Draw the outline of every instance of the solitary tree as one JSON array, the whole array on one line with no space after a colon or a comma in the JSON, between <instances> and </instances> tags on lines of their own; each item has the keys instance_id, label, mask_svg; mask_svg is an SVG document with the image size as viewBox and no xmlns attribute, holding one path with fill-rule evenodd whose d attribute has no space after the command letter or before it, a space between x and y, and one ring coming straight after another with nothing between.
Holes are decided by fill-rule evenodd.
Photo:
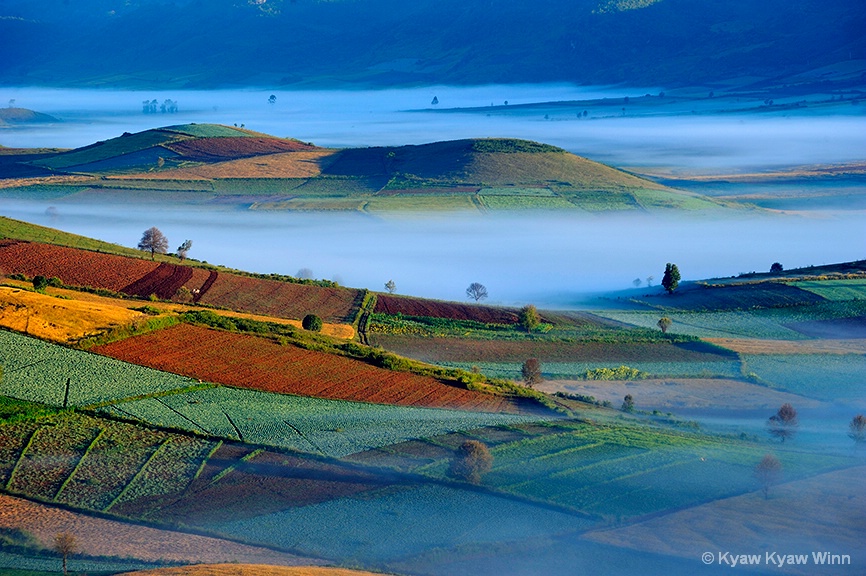
<instances>
[{"instance_id":1,"label":"solitary tree","mask_svg":"<svg viewBox=\"0 0 866 576\"><path fill-rule=\"evenodd\" d=\"M676 264L667 263L661 284L670 295L678 286L680 278L680 273Z\"/></svg>"},{"instance_id":2,"label":"solitary tree","mask_svg":"<svg viewBox=\"0 0 866 576\"><path fill-rule=\"evenodd\" d=\"M770 434L775 437L780 438L782 442L789 438L793 437L799 424L797 412L790 403L784 403L774 415L769 418L767 423Z\"/></svg>"},{"instance_id":3,"label":"solitary tree","mask_svg":"<svg viewBox=\"0 0 866 576\"><path fill-rule=\"evenodd\" d=\"M620 409L624 412L630 413L634 412L634 401L632 395L628 394L624 397L624 400Z\"/></svg>"},{"instance_id":4,"label":"solitary tree","mask_svg":"<svg viewBox=\"0 0 866 576\"><path fill-rule=\"evenodd\" d=\"M774 262L771 266L770 271L772 273L780 273L784 271L783 265L782 264L778 262Z\"/></svg>"},{"instance_id":5,"label":"solitary tree","mask_svg":"<svg viewBox=\"0 0 866 576\"><path fill-rule=\"evenodd\" d=\"M481 442L474 440L466 441L456 450L451 462L449 470L449 475L454 478L467 481L476 484L480 482L482 476L491 470L493 458L486 445Z\"/></svg>"},{"instance_id":6,"label":"solitary tree","mask_svg":"<svg viewBox=\"0 0 866 576\"><path fill-rule=\"evenodd\" d=\"M654 280L655 279L654 276L651 275L646 278L646 283L647 287L651 287Z\"/></svg>"},{"instance_id":7,"label":"solitary tree","mask_svg":"<svg viewBox=\"0 0 866 576\"><path fill-rule=\"evenodd\" d=\"M192 246L192 240L186 239L177 249L177 253L179 258L181 262L186 259L188 252Z\"/></svg>"},{"instance_id":8,"label":"solitary tree","mask_svg":"<svg viewBox=\"0 0 866 576\"><path fill-rule=\"evenodd\" d=\"M541 319L537 309L534 305L530 304L525 306L520 310L519 317L519 324L528 332L530 332L536 328L540 323Z\"/></svg>"},{"instance_id":9,"label":"solitary tree","mask_svg":"<svg viewBox=\"0 0 866 576\"><path fill-rule=\"evenodd\" d=\"M389 294L393 294L396 290L396 285L393 280L389 280L384 285Z\"/></svg>"},{"instance_id":10,"label":"solitary tree","mask_svg":"<svg viewBox=\"0 0 866 576\"><path fill-rule=\"evenodd\" d=\"M144 232L140 241L138 244L138 249L144 251L150 251L153 260L155 257L155 253L165 254L168 249L168 240L159 229L155 227L151 227Z\"/></svg>"},{"instance_id":11,"label":"solitary tree","mask_svg":"<svg viewBox=\"0 0 866 576\"><path fill-rule=\"evenodd\" d=\"M641 286L642 282L643 281L639 278L635 278L632 283L636 287L634 288L639 288Z\"/></svg>"},{"instance_id":12,"label":"solitary tree","mask_svg":"<svg viewBox=\"0 0 866 576\"><path fill-rule=\"evenodd\" d=\"M38 291L42 291L49 285L49 281L46 277L41 275L33 276L32 282L34 289Z\"/></svg>"},{"instance_id":13,"label":"solitary tree","mask_svg":"<svg viewBox=\"0 0 866 576\"><path fill-rule=\"evenodd\" d=\"M866 416L860 414L852 418L849 428L849 437L853 439L858 444L866 443Z\"/></svg>"},{"instance_id":14,"label":"solitary tree","mask_svg":"<svg viewBox=\"0 0 866 576\"><path fill-rule=\"evenodd\" d=\"M672 324L672 320L668 317L664 316L658 320L657 324L663 333L666 333L669 328Z\"/></svg>"},{"instance_id":15,"label":"solitary tree","mask_svg":"<svg viewBox=\"0 0 866 576\"><path fill-rule=\"evenodd\" d=\"M523 363L521 371L522 377L525 383L529 387L533 387L534 385L543 381L541 370L541 362L536 358L529 358Z\"/></svg>"},{"instance_id":16,"label":"solitary tree","mask_svg":"<svg viewBox=\"0 0 866 576\"><path fill-rule=\"evenodd\" d=\"M779 460L770 454L766 454L757 465L754 471L754 476L758 481L763 492L765 499L768 499L769 491L770 487L778 482L781 475L782 466Z\"/></svg>"},{"instance_id":17,"label":"solitary tree","mask_svg":"<svg viewBox=\"0 0 866 576\"><path fill-rule=\"evenodd\" d=\"M76 538L73 534L66 532L55 535L54 548L62 557L62 566L64 575L68 574L67 565L67 559L69 555L75 553L77 546Z\"/></svg>"},{"instance_id":18,"label":"solitary tree","mask_svg":"<svg viewBox=\"0 0 866 576\"><path fill-rule=\"evenodd\" d=\"M485 286L477 282L473 282L466 290L467 297L473 299L477 302L487 298L488 294L487 290Z\"/></svg>"},{"instance_id":19,"label":"solitary tree","mask_svg":"<svg viewBox=\"0 0 866 576\"><path fill-rule=\"evenodd\" d=\"M268 100L270 104L275 104L275 103L277 99L276 95L272 95L274 94L270 95Z\"/></svg>"},{"instance_id":20,"label":"solitary tree","mask_svg":"<svg viewBox=\"0 0 866 576\"><path fill-rule=\"evenodd\" d=\"M302 321L302 327L306 330L317 332L321 331L323 324L323 322L321 318L314 314L307 314Z\"/></svg>"}]
</instances>

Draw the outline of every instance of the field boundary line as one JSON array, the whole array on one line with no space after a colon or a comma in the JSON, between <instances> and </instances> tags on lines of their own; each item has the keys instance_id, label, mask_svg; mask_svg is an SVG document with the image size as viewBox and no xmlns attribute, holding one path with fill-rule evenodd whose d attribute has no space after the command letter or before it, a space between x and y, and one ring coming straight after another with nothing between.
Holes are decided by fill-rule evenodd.
<instances>
[{"instance_id":1,"label":"field boundary line","mask_svg":"<svg viewBox=\"0 0 866 576\"><path fill-rule=\"evenodd\" d=\"M22 448L15 465L10 472L4 487L6 491L11 491L11 487L15 474L18 469L25 454L31 445L36 435L43 427L42 425L36 427L31 434L28 440Z\"/></svg>"},{"instance_id":2,"label":"field boundary line","mask_svg":"<svg viewBox=\"0 0 866 576\"><path fill-rule=\"evenodd\" d=\"M154 396L153 399L166 408L192 424L192 425L201 430L206 434L212 437L217 437L218 435L212 433L208 430L191 419L172 407L167 404L158 396Z\"/></svg>"},{"instance_id":3,"label":"field boundary line","mask_svg":"<svg viewBox=\"0 0 866 576\"><path fill-rule=\"evenodd\" d=\"M237 469L241 462L245 463L257 456L265 451L263 448L257 448L237 461L236 463L231 465L215 476L208 485L213 486L220 480L227 475Z\"/></svg>"},{"instance_id":4,"label":"field boundary line","mask_svg":"<svg viewBox=\"0 0 866 576\"><path fill-rule=\"evenodd\" d=\"M87 456L91 451L96 442L104 435L106 428L103 427L99 429L99 433L95 436L79 459L75 466L53 496L52 500L57 501L63 491L79 469Z\"/></svg>"},{"instance_id":5,"label":"field boundary line","mask_svg":"<svg viewBox=\"0 0 866 576\"><path fill-rule=\"evenodd\" d=\"M102 511L107 512L120 501L121 498L126 495L132 485L134 485L143 474L148 465L155 457L167 444L171 437L162 440L159 445L144 462L136 473L121 491Z\"/></svg>"}]
</instances>

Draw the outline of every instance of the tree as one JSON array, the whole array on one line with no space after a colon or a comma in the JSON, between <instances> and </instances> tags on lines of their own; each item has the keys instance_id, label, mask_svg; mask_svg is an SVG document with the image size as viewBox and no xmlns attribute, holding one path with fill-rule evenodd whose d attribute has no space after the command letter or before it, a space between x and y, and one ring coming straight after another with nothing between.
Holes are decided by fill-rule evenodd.
<instances>
[{"instance_id":1,"label":"tree","mask_svg":"<svg viewBox=\"0 0 866 576\"><path fill-rule=\"evenodd\" d=\"M541 319L537 309L534 305L530 304L522 308L519 313L519 324L528 332L530 332L536 328L540 323Z\"/></svg>"},{"instance_id":2,"label":"tree","mask_svg":"<svg viewBox=\"0 0 866 576\"><path fill-rule=\"evenodd\" d=\"M155 227L151 227L144 232L140 241L138 244L138 249L144 251L150 251L153 260L155 257L155 253L165 254L168 249L168 240L159 229Z\"/></svg>"},{"instance_id":3,"label":"tree","mask_svg":"<svg viewBox=\"0 0 866 576\"><path fill-rule=\"evenodd\" d=\"M536 384L543 381L541 370L541 362L536 358L529 358L523 363L521 371L522 377L526 385L531 388Z\"/></svg>"},{"instance_id":4,"label":"tree","mask_svg":"<svg viewBox=\"0 0 866 576\"><path fill-rule=\"evenodd\" d=\"M669 328L672 324L672 320L668 317L661 317L657 323L657 324L663 333L666 333Z\"/></svg>"},{"instance_id":5,"label":"tree","mask_svg":"<svg viewBox=\"0 0 866 576\"><path fill-rule=\"evenodd\" d=\"M431 105L437 105L439 104L439 100L437 96L434 96L431 102Z\"/></svg>"},{"instance_id":6,"label":"tree","mask_svg":"<svg viewBox=\"0 0 866 576\"><path fill-rule=\"evenodd\" d=\"M477 302L487 298L488 294L487 290L485 286L477 282L473 282L466 290L467 297L473 299Z\"/></svg>"},{"instance_id":7,"label":"tree","mask_svg":"<svg viewBox=\"0 0 866 576\"><path fill-rule=\"evenodd\" d=\"M646 283L647 287L651 287L653 282L655 278L651 275L646 278Z\"/></svg>"},{"instance_id":8,"label":"tree","mask_svg":"<svg viewBox=\"0 0 866 576\"><path fill-rule=\"evenodd\" d=\"M448 473L451 477L477 484L481 481L481 477L492 469L493 458L486 445L479 441L473 440L467 440L456 450L452 459Z\"/></svg>"},{"instance_id":9,"label":"tree","mask_svg":"<svg viewBox=\"0 0 866 576\"><path fill-rule=\"evenodd\" d=\"M274 94L270 95L268 100L270 104L275 104L275 103L277 99L276 95L272 95Z\"/></svg>"},{"instance_id":10,"label":"tree","mask_svg":"<svg viewBox=\"0 0 866 576\"><path fill-rule=\"evenodd\" d=\"M77 546L77 542L75 536L67 531L56 535L54 539L54 550L62 555L62 561L63 573L65 576L68 572L67 567L67 559L69 555L75 553Z\"/></svg>"},{"instance_id":11,"label":"tree","mask_svg":"<svg viewBox=\"0 0 866 576\"><path fill-rule=\"evenodd\" d=\"M784 269L782 264L778 262L774 262L771 266L770 271L772 273L781 273L785 270Z\"/></svg>"},{"instance_id":12,"label":"tree","mask_svg":"<svg viewBox=\"0 0 866 576\"><path fill-rule=\"evenodd\" d=\"M866 442L866 416L860 414L852 418L849 428L849 432L848 435L858 444Z\"/></svg>"},{"instance_id":13,"label":"tree","mask_svg":"<svg viewBox=\"0 0 866 576\"><path fill-rule=\"evenodd\" d=\"M793 437L796 431L796 427L799 425L797 411L790 403L784 403L774 415L769 418L767 424L771 435L778 438L783 442L787 439Z\"/></svg>"},{"instance_id":14,"label":"tree","mask_svg":"<svg viewBox=\"0 0 866 576\"><path fill-rule=\"evenodd\" d=\"M313 277L313 272L311 269L307 268L302 268L298 271L296 276L300 279L312 279Z\"/></svg>"},{"instance_id":15,"label":"tree","mask_svg":"<svg viewBox=\"0 0 866 576\"><path fill-rule=\"evenodd\" d=\"M781 475L782 466L779 460L770 454L766 454L756 466L754 473L755 478L757 479L763 492L765 499L768 499L769 491L770 487L778 482Z\"/></svg>"},{"instance_id":16,"label":"tree","mask_svg":"<svg viewBox=\"0 0 866 576\"><path fill-rule=\"evenodd\" d=\"M188 252L192 246L192 240L187 239L177 249L177 253L179 258L181 262L186 259Z\"/></svg>"},{"instance_id":17,"label":"tree","mask_svg":"<svg viewBox=\"0 0 866 576\"><path fill-rule=\"evenodd\" d=\"M321 318L314 314L307 314L302 321L302 327L306 330L317 332L321 331L323 324L323 322Z\"/></svg>"},{"instance_id":18,"label":"tree","mask_svg":"<svg viewBox=\"0 0 866 576\"><path fill-rule=\"evenodd\" d=\"M396 285L393 280L389 280L384 285L389 294L393 294L396 290Z\"/></svg>"},{"instance_id":19,"label":"tree","mask_svg":"<svg viewBox=\"0 0 866 576\"><path fill-rule=\"evenodd\" d=\"M639 288L641 286L642 282L643 281L639 278L635 278L632 283L636 287L634 288Z\"/></svg>"},{"instance_id":20,"label":"tree","mask_svg":"<svg viewBox=\"0 0 866 576\"><path fill-rule=\"evenodd\" d=\"M38 291L42 291L49 285L49 281L46 277L41 275L33 276L32 282L34 289Z\"/></svg>"},{"instance_id":21,"label":"tree","mask_svg":"<svg viewBox=\"0 0 866 576\"><path fill-rule=\"evenodd\" d=\"M624 398L623 405L622 403L621 410L624 412L630 413L634 412L634 401L632 395L628 394Z\"/></svg>"},{"instance_id":22,"label":"tree","mask_svg":"<svg viewBox=\"0 0 866 576\"><path fill-rule=\"evenodd\" d=\"M680 273L676 264L667 263L661 284L670 295L678 286L680 278Z\"/></svg>"}]
</instances>

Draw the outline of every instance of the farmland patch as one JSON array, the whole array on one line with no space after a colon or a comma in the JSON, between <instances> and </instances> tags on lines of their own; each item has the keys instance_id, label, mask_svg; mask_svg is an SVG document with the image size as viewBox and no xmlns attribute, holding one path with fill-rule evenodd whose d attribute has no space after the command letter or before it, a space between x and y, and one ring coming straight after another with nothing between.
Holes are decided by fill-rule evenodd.
<instances>
[{"instance_id":1,"label":"farmland patch","mask_svg":"<svg viewBox=\"0 0 866 576\"><path fill-rule=\"evenodd\" d=\"M86 352L70 349L18 334L0 330L0 363L3 367L0 393L15 398L62 407L68 391L68 406L82 406L134 396L184 388L196 384L195 380L147 368Z\"/></svg>"},{"instance_id":2,"label":"farmland patch","mask_svg":"<svg viewBox=\"0 0 866 576\"><path fill-rule=\"evenodd\" d=\"M395 315L447 318L458 320L469 320L483 323L516 324L518 320L517 312L510 309L457 303L389 295L379 295L373 312Z\"/></svg>"},{"instance_id":3,"label":"farmland patch","mask_svg":"<svg viewBox=\"0 0 866 576\"><path fill-rule=\"evenodd\" d=\"M258 390L342 400L350 400L400 405L463 409L493 412L515 412L518 406L510 399L447 385L431 377L382 369L353 359L277 343L261 338L182 324L167 329L94 348L96 352L135 363L217 383ZM194 348L185 347L186 342L197 342Z\"/></svg>"},{"instance_id":4,"label":"farmland patch","mask_svg":"<svg viewBox=\"0 0 866 576\"><path fill-rule=\"evenodd\" d=\"M843 280L806 281L792 283L798 288L812 292L828 300L838 301L859 300L866 299L866 279L847 279Z\"/></svg>"},{"instance_id":5,"label":"farmland patch","mask_svg":"<svg viewBox=\"0 0 866 576\"><path fill-rule=\"evenodd\" d=\"M537 417L391 406L272 394L264 392L220 387L156 398L150 398L121 403L103 408L108 412L119 416L140 418L143 422L256 443L339 457L416 438L430 437L454 431L537 420Z\"/></svg>"},{"instance_id":6,"label":"farmland patch","mask_svg":"<svg viewBox=\"0 0 866 576\"><path fill-rule=\"evenodd\" d=\"M744 370L752 372L775 388L789 392L821 400L841 402L862 402L866 397L866 389L863 385L863 376L866 372L866 355L855 354L847 355L827 355L805 354L771 355L743 355Z\"/></svg>"},{"instance_id":7,"label":"farmland patch","mask_svg":"<svg viewBox=\"0 0 866 576\"><path fill-rule=\"evenodd\" d=\"M622 365L646 374L639 377L727 377L734 378L740 375L740 361L733 359L711 361L629 361L625 364L616 360L597 362L543 362L541 366L543 377L547 379L600 379L601 376L587 373L607 369L616 371ZM522 380L522 362L459 362L441 361L436 364L446 367L470 370L476 367L487 376L497 378L504 378L518 381Z\"/></svg>"}]
</instances>

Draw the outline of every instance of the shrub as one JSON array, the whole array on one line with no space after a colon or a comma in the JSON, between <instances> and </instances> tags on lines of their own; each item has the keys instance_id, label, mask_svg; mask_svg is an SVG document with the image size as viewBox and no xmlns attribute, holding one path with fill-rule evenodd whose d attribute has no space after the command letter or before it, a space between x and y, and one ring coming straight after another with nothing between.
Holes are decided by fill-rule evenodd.
<instances>
[{"instance_id":1,"label":"shrub","mask_svg":"<svg viewBox=\"0 0 866 576\"><path fill-rule=\"evenodd\" d=\"M480 482L482 476L488 472L492 467L493 458L486 445L481 442L474 440L469 440L465 442L456 450L449 469L449 475L454 478L467 481L476 484Z\"/></svg>"},{"instance_id":2,"label":"shrub","mask_svg":"<svg viewBox=\"0 0 866 576\"><path fill-rule=\"evenodd\" d=\"M63 287L63 283L61 279L60 278L55 276L55 277L50 278L48 281L48 286L54 287L57 288Z\"/></svg>"},{"instance_id":3,"label":"shrub","mask_svg":"<svg viewBox=\"0 0 866 576\"><path fill-rule=\"evenodd\" d=\"M49 284L49 280L45 277L41 275L38 275L33 278L32 282L33 286L36 290L41 291L45 289Z\"/></svg>"},{"instance_id":4,"label":"shrub","mask_svg":"<svg viewBox=\"0 0 866 576\"><path fill-rule=\"evenodd\" d=\"M321 318L314 314L307 314L302 321L302 327L306 330L317 332L321 331L323 323Z\"/></svg>"}]
</instances>

